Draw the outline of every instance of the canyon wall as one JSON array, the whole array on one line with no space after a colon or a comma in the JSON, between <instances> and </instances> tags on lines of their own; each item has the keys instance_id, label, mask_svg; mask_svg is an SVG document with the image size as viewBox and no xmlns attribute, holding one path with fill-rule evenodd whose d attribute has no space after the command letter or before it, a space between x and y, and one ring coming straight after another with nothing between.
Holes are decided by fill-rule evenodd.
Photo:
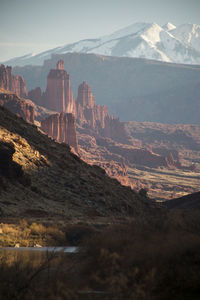
<instances>
[{"instance_id":1,"label":"canyon wall","mask_svg":"<svg viewBox=\"0 0 200 300\"><path fill-rule=\"evenodd\" d=\"M9 66L5 67L6 66L2 64L0 67L0 88L10 91L23 98L27 96L26 85L25 81L22 77L18 75L14 76L12 73L12 67Z\"/></svg>"},{"instance_id":2,"label":"canyon wall","mask_svg":"<svg viewBox=\"0 0 200 300\"><path fill-rule=\"evenodd\" d=\"M66 143L72 147L78 152L78 146L76 130L76 123L74 115L70 113L65 113L61 113L53 114L41 122L41 129L49 136L61 143Z\"/></svg>"}]
</instances>

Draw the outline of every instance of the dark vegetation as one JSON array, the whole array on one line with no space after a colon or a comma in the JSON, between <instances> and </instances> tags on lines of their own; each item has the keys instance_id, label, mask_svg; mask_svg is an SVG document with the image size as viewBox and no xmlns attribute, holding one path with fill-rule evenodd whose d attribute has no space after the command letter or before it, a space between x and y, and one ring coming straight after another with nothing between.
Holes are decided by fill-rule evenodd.
<instances>
[{"instance_id":1,"label":"dark vegetation","mask_svg":"<svg viewBox=\"0 0 200 300\"><path fill-rule=\"evenodd\" d=\"M79 253L71 254L48 254L35 258L15 256L2 255L0 269L0 299L109 299L132 299L163 300L174 299L178 300L199 299L200 295L200 217L199 212L167 212L159 216L155 216L143 223L135 222L127 224L110 225L97 230L91 227L91 231L86 225L71 228L69 232L69 239L79 239Z\"/></svg>"}]
</instances>

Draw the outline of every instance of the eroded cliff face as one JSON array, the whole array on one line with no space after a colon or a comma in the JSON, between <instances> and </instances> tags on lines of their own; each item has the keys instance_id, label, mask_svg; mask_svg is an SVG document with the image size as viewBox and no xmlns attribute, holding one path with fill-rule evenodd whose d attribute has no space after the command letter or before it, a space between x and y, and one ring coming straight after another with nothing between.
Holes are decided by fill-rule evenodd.
<instances>
[{"instance_id":1,"label":"eroded cliff face","mask_svg":"<svg viewBox=\"0 0 200 300\"><path fill-rule=\"evenodd\" d=\"M45 93L42 96L42 103L46 108L59 112L71 113L75 115L76 115L76 107L71 88L70 83L70 77L68 73L64 70L64 63L62 60L57 63L57 69L51 69L48 75L47 80L47 85Z\"/></svg>"},{"instance_id":2,"label":"eroded cliff face","mask_svg":"<svg viewBox=\"0 0 200 300\"><path fill-rule=\"evenodd\" d=\"M33 105L32 105L25 100L20 98L15 94L9 93L0 93L0 106L3 106L7 108L8 110L21 117L27 122L32 123L34 123L35 110Z\"/></svg>"},{"instance_id":3,"label":"eroded cliff face","mask_svg":"<svg viewBox=\"0 0 200 300\"><path fill-rule=\"evenodd\" d=\"M69 145L74 148L77 153L78 151L78 144L76 130L76 121L74 115L70 113L58 113L50 116L41 122L41 128L48 136L61 143L65 143Z\"/></svg>"},{"instance_id":4,"label":"eroded cliff face","mask_svg":"<svg viewBox=\"0 0 200 300\"><path fill-rule=\"evenodd\" d=\"M12 67L9 66L5 67L6 66L2 64L0 67L0 88L10 91L16 94L21 97L25 97L27 96L26 85L25 81L22 77L18 75L14 76L12 73Z\"/></svg>"}]
</instances>

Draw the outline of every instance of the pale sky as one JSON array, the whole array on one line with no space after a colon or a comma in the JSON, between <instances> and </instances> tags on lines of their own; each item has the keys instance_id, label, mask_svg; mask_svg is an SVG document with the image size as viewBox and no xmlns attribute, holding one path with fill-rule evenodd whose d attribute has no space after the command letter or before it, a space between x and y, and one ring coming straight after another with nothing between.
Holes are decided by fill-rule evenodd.
<instances>
[{"instance_id":1,"label":"pale sky","mask_svg":"<svg viewBox=\"0 0 200 300\"><path fill-rule=\"evenodd\" d=\"M24 55L32 52L36 53L83 39L92 38L96 38L113 32L136 22L154 22L162 26L169 21L175 25L190 23L200 24L200 0L104 0L0 0L0 18L1 22L0 29L0 61L2 62L11 58Z\"/></svg>"}]
</instances>

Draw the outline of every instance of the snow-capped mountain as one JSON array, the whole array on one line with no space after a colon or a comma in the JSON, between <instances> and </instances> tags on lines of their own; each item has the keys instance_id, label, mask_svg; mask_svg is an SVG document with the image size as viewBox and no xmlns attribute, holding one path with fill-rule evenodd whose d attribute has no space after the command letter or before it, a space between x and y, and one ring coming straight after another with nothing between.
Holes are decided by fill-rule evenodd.
<instances>
[{"instance_id":1,"label":"snow-capped mountain","mask_svg":"<svg viewBox=\"0 0 200 300\"><path fill-rule=\"evenodd\" d=\"M174 29L170 30L170 32L174 37L178 39L183 43L197 50L198 51L200 51L200 25L192 24L184 24Z\"/></svg>"},{"instance_id":2,"label":"snow-capped mountain","mask_svg":"<svg viewBox=\"0 0 200 300\"><path fill-rule=\"evenodd\" d=\"M110 35L104 36L97 39L88 39L79 41L75 43L59 47L34 55L26 55L22 57L12 59L4 63L12 65L41 64L53 54L64 54L69 52L92 53L103 55L123 57L135 57L151 59L168 62L190 64L200 64L200 26L192 24L185 24L177 27L170 23L166 24L162 27L155 23L136 23L127 27L117 31Z\"/></svg>"}]
</instances>

